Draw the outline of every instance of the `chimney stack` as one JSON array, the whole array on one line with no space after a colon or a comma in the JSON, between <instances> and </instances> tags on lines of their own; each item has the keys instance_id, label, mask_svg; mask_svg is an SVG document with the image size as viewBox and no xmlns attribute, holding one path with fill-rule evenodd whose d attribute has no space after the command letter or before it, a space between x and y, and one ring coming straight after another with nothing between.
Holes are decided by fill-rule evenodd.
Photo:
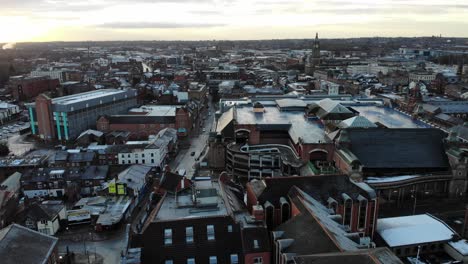
<instances>
[{"instance_id":1,"label":"chimney stack","mask_svg":"<svg viewBox=\"0 0 468 264\"><path fill-rule=\"evenodd\" d=\"M257 205L253 205L252 208L252 214L255 219L255 220L260 221L264 221L265 217L265 215L263 207L257 203Z\"/></svg>"}]
</instances>

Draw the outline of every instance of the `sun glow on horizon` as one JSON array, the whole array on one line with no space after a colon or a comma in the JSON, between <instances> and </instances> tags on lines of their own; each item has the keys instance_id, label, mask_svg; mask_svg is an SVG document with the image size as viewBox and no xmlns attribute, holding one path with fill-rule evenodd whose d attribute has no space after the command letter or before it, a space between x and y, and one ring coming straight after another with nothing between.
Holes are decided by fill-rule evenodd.
<instances>
[{"instance_id":1,"label":"sun glow on horizon","mask_svg":"<svg viewBox=\"0 0 468 264\"><path fill-rule=\"evenodd\" d=\"M3 26L0 42L47 41L114 40L190 40L213 39L261 39L284 38L313 38L313 32L321 31L324 38L379 36L423 36L438 35L468 37L468 4L463 0L406 0L352 0L345 2L341 0L293 0L289 1L279 0L178 0L174 2L167 0L153 2L145 0L42 0L18 2L17 0L2 0L2 9L0 13L0 22Z\"/></svg>"}]
</instances>

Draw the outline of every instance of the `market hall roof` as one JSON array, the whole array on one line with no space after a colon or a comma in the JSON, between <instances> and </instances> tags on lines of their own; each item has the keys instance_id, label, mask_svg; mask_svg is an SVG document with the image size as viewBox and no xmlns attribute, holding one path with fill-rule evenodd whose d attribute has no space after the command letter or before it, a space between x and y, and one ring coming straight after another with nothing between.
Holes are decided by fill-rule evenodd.
<instances>
[{"instance_id":1,"label":"market hall roof","mask_svg":"<svg viewBox=\"0 0 468 264\"><path fill-rule=\"evenodd\" d=\"M438 129L405 129L373 128L369 129L363 128L350 128L341 130L340 135L341 140L346 140L349 142L339 142L344 149L348 149L360 162L366 169L383 169L387 168L396 169L430 169L440 171L444 171L449 169L448 159L444 148L443 141L445 137L445 133ZM343 147L349 144L349 146Z\"/></svg>"},{"instance_id":2,"label":"market hall roof","mask_svg":"<svg viewBox=\"0 0 468 264\"><path fill-rule=\"evenodd\" d=\"M281 111L275 106L264 106L264 111L261 113L257 113L253 111L252 106L246 105L240 105L238 106L234 106L222 114L218 121L217 132L221 132L230 124L232 120L235 120L237 125L255 125L258 130L283 130L288 131L291 138L296 144L300 141L306 143L314 143L325 142L325 132L321 123L312 120L308 120L304 115L304 111Z\"/></svg>"}]
</instances>

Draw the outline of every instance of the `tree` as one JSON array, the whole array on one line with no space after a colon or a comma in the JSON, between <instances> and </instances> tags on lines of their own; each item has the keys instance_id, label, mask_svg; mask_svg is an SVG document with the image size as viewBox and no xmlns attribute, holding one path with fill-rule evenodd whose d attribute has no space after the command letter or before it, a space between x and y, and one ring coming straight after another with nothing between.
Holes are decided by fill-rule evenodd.
<instances>
[{"instance_id":1,"label":"tree","mask_svg":"<svg viewBox=\"0 0 468 264\"><path fill-rule=\"evenodd\" d=\"M5 156L9 154L10 152L9 148L7 144L7 142L3 141L4 142L0 142L0 156Z\"/></svg>"}]
</instances>

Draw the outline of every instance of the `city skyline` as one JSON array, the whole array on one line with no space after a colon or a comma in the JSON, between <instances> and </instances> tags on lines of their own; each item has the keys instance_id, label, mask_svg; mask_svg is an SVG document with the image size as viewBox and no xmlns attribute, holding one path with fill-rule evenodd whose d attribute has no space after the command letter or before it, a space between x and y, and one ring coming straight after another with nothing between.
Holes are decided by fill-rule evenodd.
<instances>
[{"instance_id":1,"label":"city skyline","mask_svg":"<svg viewBox=\"0 0 468 264\"><path fill-rule=\"evenodd\" d=\"M321 38L358 37L409 37L439 35L454 37L468 37L468 32L464 29L468 24L468 5L465 1L455 0L448 1L436 0L423 1L419 0L402 1L398 0L354 0L350 1L334 0L330 1L318 0L309 1L295 0L289 1L277 0L273 1L259 0L252 1L240 0L231 1L211 0L179 0L175 1L163 0L154 1L142 0L89 0L67 1L57 0L23 1L1 0L0 22L4 25L12 25L4 28L0 38L0 42L46 41L123 40L190 40L223 39L228 40L257 39L312 38L317 30L321 33Z\"/></svg>"}]
</instances>

